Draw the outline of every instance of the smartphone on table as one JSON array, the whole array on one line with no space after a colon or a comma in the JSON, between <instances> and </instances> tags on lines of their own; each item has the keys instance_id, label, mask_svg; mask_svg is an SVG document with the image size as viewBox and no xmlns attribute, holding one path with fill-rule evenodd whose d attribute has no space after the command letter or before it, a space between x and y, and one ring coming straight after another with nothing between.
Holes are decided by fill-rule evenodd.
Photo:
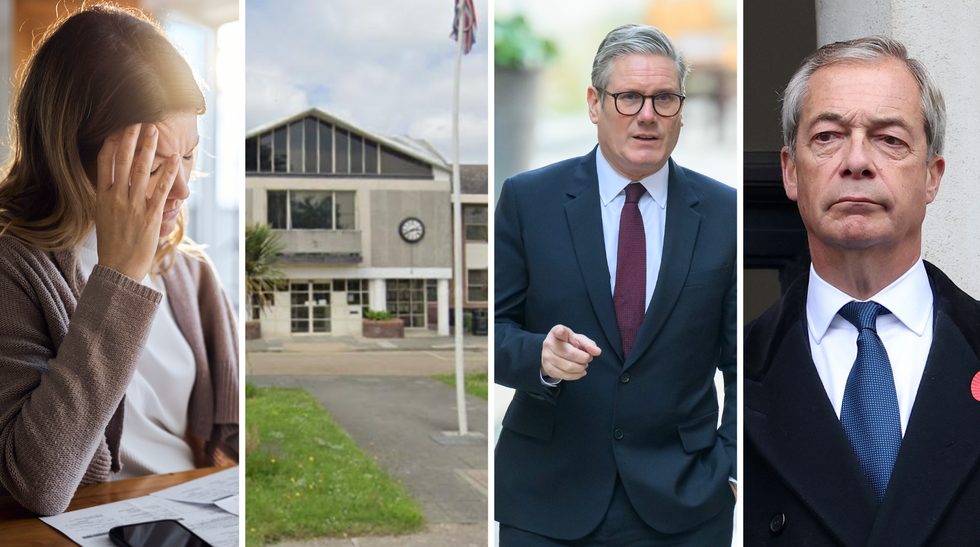
<instances>
[{"instance_id":1,"label":"smartphone on table","mask_svg":"<svg viewBox=\"0 0 980 547\"><path fill-rule=\"evenodd\" d=\"M211 545L192 532L175 519L148 522L115 527L110 529L109 536L115 545L122 547L212 547Z\"/></svg>"}]
</instances>

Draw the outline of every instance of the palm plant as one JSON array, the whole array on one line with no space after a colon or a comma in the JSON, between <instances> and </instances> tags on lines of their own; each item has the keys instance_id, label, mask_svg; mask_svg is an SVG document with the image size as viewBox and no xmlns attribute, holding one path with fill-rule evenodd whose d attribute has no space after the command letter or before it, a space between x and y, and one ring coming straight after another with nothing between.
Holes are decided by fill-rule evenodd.
<instances>
[{"instance_id":1,"label":"palm plant","mask_svg":"<svg viewBox=\"0 0 980 547\"><path fill-rule=\"evenodd\" d=\"M279 265L279 256L285 246L278 235L274 233L268 224L257 224L246 227L245 236L245 266L247 298L249 302L257 303L263 311L272 305L267 296L284 282L284 275Z\"/></svg>"}]
</instances>

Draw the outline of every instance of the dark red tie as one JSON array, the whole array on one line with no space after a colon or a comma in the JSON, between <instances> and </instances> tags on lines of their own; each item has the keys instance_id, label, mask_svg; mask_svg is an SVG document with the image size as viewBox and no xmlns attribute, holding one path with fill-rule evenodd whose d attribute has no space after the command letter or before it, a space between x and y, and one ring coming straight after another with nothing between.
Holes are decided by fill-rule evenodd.
<instances>
[{"instance_id":1,"label":"dark red tie","mask_svg":"<svg viewBox=\"0 0 980 547\"><path fill-rule=\"evenodd\" d=\"M613 298L617 319L621 334L624 356L628 356L635 340L644 316L646 297L646 250L644 226L638 203L645 190L642 184L634 182L626 186L626 202L621 213L617 259L616 281Z\"/></svg>"}]
</instances>

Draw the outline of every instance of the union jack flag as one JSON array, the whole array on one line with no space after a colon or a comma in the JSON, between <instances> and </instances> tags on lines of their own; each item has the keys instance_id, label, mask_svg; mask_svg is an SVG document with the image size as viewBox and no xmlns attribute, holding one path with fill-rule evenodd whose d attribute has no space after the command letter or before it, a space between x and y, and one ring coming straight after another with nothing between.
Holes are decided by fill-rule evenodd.
<instances>
[{"instance_id":1,"label":"union jack flag","mask_svg":"<svg viewBox=\"0 0 980 547\"><path fill-rule=\"evenodd\" d=\"M459 17L463 17L462 25L464 54L469 53L476 40L477 18L476 12L473 0L456 0L455 5L455 13L451 35L454 40L458 40L457 33L459 26Z\"/></svg>"}]
</instances>

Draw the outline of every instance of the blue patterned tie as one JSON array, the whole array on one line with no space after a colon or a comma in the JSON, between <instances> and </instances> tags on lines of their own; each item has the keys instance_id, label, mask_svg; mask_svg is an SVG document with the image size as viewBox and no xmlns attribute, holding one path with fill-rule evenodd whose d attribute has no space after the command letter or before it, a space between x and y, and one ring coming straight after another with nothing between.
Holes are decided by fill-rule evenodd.
<instances>
[{"instance_id":1,"label":"blue patterned tie","mask_svg":"<svg viewBox=\"0 0 980 547\"><path fill-rule=\"evenodd\" d=\"M839 315L856 327L859 332L857 340L857 357L847 379L841 412L841 421L861 465L869 479L879 503L884 496L902 440L900 416L892 370L885 348L876 331L876 319L878 315L891 313L878 303L852 301L840 308Z\"/></svg>"}]
</instances>

